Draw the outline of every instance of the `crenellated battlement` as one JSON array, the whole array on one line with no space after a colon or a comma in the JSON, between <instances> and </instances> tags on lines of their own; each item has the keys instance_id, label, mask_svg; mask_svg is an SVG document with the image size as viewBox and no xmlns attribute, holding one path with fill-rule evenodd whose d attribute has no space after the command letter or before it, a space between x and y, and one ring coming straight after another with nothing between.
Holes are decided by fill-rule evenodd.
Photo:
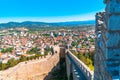
<instances>
[{"instance_id":1,"label":"crenellated battlement","mask_svg":"<svg viewBox=\"0 0 120 80\"><path fill-rule=\"evenodd\" d=\"M68 80L70 80L70 77L69 79L71 72L73 76L73 80L94 80L94 72L90 70L87 66L88 65L86 65L74 55L68 50L66 54L66 62L67 72Z\"/></svg>"}]
</instances>

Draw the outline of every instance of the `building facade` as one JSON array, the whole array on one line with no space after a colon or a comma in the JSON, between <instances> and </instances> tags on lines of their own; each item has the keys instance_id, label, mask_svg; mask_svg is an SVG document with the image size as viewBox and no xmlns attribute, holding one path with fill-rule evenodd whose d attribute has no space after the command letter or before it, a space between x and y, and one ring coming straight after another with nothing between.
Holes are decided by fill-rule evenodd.
<instances>
[{"instance_id":1,"label":"building facade","mask_svg":"<svg viewBox=\"0 0 120 80\"><path fill-rule=\"evenodd\" d=\"M94 78L96 80L120 80L120 0L104 0L104 2L106 5L105 12L100 12L96 14L96 27L95 31L96 35L95 56L95 61L94 65L95 63Z\"/></svg>"}]
</instances>

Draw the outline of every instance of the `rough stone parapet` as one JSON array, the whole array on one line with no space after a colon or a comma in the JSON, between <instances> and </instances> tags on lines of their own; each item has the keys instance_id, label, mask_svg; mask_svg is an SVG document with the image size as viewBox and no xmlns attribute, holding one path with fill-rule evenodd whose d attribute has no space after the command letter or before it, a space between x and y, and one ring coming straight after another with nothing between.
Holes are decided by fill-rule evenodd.
<instances>
[{"instance_id":1,"label":"rough stone parapet","mask_svg":"<svg viewBox=\"0 0 120 80\"><path fill-rule=\"evenodd\" d=\"M95 73L94 79L97 80L113 80L115 79L120 80L120 0L104 0L104 2L106 5L105 13L104 11L103 13L101 12L96 14L96 32L95 30L96 34L97 38L96 37L95 54L95 69L94 73ZM102 20L102 24L101 22Z\"/></svg>"},{"instance_id":2,"label":"rough stone parapet","mask_svg":"<svg viewBox=\"0 0 120 80\"><path fill-rule=\"evenodd\" d=\"M16 66L3 71L0 71L0 80L44 80L44 79L51 70L55 67L56 67L59 62L59 54L60 50L59 47L54 47L54 48L57 52L57 53L53 55L49 55L45 57L47 58L42 57L44 58L35 59L37 60L32 60L24 62L22 62L17 65Z\"/></svg>"},{"instance_id":3,"label":"rough stone parapet","mask_svg":"<svg viewBox=\"0 0 120 80\"><path fill-rule=\"evenodd\" d=\"M88 65L86 65L81 61L74 55L69 51L67 51L66 59L67 63L66 61L67 67L67 74L69 78L71 72L73 75L73 80L93 80L94 79L94 75L93 71L90 70L87 66ZM81 75L82 74L84 75Z\"/></svg>"}]
</instances>

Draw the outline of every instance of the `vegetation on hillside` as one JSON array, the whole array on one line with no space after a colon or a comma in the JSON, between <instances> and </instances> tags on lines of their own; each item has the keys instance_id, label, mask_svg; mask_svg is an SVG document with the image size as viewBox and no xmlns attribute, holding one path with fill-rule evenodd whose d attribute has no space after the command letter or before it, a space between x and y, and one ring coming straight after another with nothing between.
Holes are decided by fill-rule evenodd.
<instances>
[{"instance_id":1,"label":"vegetation on hillside","mask_svg":"<svg viewBox=\"0 0 120 80\"><path fill-rule=\"evenodd\" d=\"M11 52L15 49L12 47L4 49L1 50L2 54L3 53Z\"/></svg>"},{"instance_id":2,"label":"vegetation on hillside","mask_svg":"<svg viewBox=\"0 0 120 80\"><path fill-rule=\"evenodd\" d=\"M21 55L20 59L16 60L13 58L7 61L9 62L5 63L0 63L0 70L4 70L14 66L21 62L30 60L37 59L40 57L42 57L42 55L40 54L35 54L34 56L26 57Z\"/></svg>"},{"instance_id":3,"label":"vegetation on hillside","mask_svg":"<svg viewBox=\"0 0 120 80\"><path fill-rule=\"evenodd\" d=\"M32 50L27 51L27 54L36 54L28 57L29 56L25 56L21 55L20 58L21 59L16 59L16 60L13 58L7 61L9 62L5 63L0 63L0 70L4 70L14 66L21 62L35 59L40 59L38 58L44 56L44 58L47 54L48 56L48 53L52 50L49 48L45 50L45 54L44 55L40 54L38 54L38 50L35 46L35 48L30 49ZM7 51L11 51L11 47L10 49L6 49Z\"/></svg>"},{"instance_id":4,"label":"vegetation on hillside","mask_svg":"<svg viewBox=\"0 0 120 80\"><path fill-rule=\"evenodd\" d=\"M93 71L94 69L94 52L84 53L76 52L72 50L71 52L77 57L84 63Z\"/></svg>"}]
</instances>

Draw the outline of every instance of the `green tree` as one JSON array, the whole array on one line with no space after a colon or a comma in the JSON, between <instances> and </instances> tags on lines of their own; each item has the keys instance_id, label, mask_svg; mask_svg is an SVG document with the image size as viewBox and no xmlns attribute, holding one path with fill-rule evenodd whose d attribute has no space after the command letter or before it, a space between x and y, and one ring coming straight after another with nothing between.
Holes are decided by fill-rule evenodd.
<instances>
[{"instance_id":1,"label":"green tree","mask_svg":"<svg viewBox=\"0 0 120 80\"><path fill-rule=\"evenodd\" d=\"M15 61L13 57L12 59L8 60L7 65L9 66L7 67L11 67L15 66L15 62L14 64Z\"/></svg>"},{"instance_id":2,"label":"green tree","mask_svg":"<svg viewBox=\"0 0 120 80\"><path fill-rule=\"evenodd\" d=\"M74 47L78 45L76 41L73 41L71 45Z\"/></svg>"},{"instance_id":3,"label":"green tree","mask_svg":"<svg viewBox=\"0 0 120 80\"><path fill-rule=\"evenodd\" d=\"M2 70L2 63L0 63L0 70Z\"/></svg>"},{"instance_id":4,"label":"green tree","mask_svg":"<svg viewBox=\"0 0 120 80\"><path fill-rule=\"evenodd\" d=\"M26 52L28 54L34 54L38 53L38 49L36 47L34 48L33 48Z\"/></svg>"},{"instance_id":5,"label":"green tree","mask_svg":"<svg viewBox=\"0 0 120 80\"><path fill-rule=\"evenodd\" d=\"M15 49L13 47L9 47L11 48L2 49L1 52L4 53L9 52L13 52L11 51Z\"/></svg>"},{"instance_id":6,"label":"green tree","mask_svg":"<svg viewBox=\"0 0 120 80\"><path fill-rule=\"evenodd\" d=\"M7 64L5 63L3 63L2 66L2 70L4 70L8 68Z\"/></svg>"},{"instance_id":7,"label":"green tree","mask_svg":"<svg viewBox=\"0 0 120 80\"><path fill-rule=\"evenodd\" d=\"M27 59L25 56L21 55L20 62L26 61Z\"/></svg>"}]
</instances>

